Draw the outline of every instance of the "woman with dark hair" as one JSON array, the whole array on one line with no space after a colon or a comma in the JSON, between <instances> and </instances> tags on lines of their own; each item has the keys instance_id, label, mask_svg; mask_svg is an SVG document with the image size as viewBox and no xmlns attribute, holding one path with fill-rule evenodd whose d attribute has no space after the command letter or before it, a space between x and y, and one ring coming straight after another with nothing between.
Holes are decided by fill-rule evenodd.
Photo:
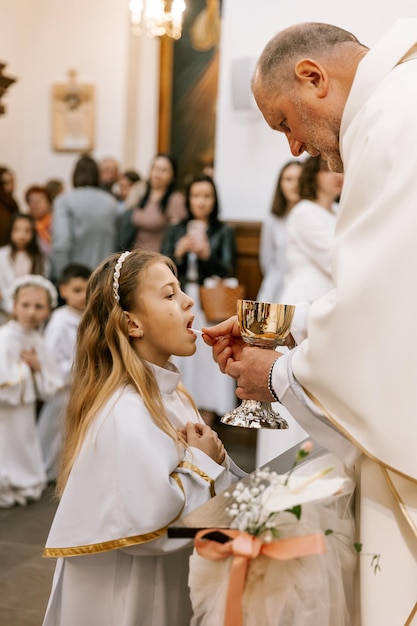
<instances>
[{"instance_id":1,"label":"woman with dark hair","mask_svg":"<svg viewBox=\"0 0 417 626\"><path fill-rule=\"evenodd\" d=\"M287 225L288 232L287 251L288 272L285 278L285 286L282 296L282 301L294 304L303 301L314 301L333 288L331 261L331 252L336 222L337 206L337 201L341 193L343 182L343 174L330 171L325 161L319 157L310 157L304 162L299 181L300 202L293 208L288 218Z\"/></svg>"},{"instance_id":2,"label":"woman with dark hair","mask_svg":"<svg viewBox=\"0 0 417 626\"><path fill-rule=\"evenodd\" d=\"M186 198L187 218L180 223L169 227L162 247L163 254L175 261L182 289L194 299L194 327L199 329L208 324L200 304L199 287L208 278L213 276L224 278L233 276L235 263L235 234L233 228L221 222L219 218L219 204L216 186L212 178L204 174L199 174L192 179L186 190ZM192 395L204 418L209 422L214 418L214 414L222 414L234 406L236 402L234 380L222 375L205 345L201 343L193 356L186 359L178 357L174 360L182 371L184 384ZM207 386L207 379L212 382Z\"/></svg>"},{"instance_id":3,"label":"woman with dark hair","mask_svg":"<svg viewBox=\"0 0 417 626\"><path fill-rule=\"evenodd\" d=\"M284 278L287 268L286 258L287 218L290 211L299 200L299 181L302 165L301 161L291 160L284 165L279 174L270 212L262 224L259 251L259 260L263 275L263 279L257 297L259 301L279 302L284 283Z\"/></svg>"},{"instance_id":4,"label":"woman with dark hair","mask_svg":"<svg viewBox=\"0 0 417 626\"><path fill-rule=\"evenodd\" d=\"M37 234L39 246L44 255L48 257L50 253L52 240L52 202L49 194L45 186L36 185L32 185L25 191L25 200L29 210L30 215L34 218Z\"/></svg>"},{"instance_id":5,"label":"woman with dark hair","mask_svg":"<svg viewBox=\"0 0 417 626\"><path fill-rule=\"evenodd\" d=\"M166 229L169 225L180 222L186 215L185 200L183 194L177 190L177 169L176 164L172 156L166 153L157 153L152 162L149 178L145 185L144 192L133 207L125 212L122 217L119 236L121 249L132 249L140 247L160 252Z\"/></svg>"},{"instance_id":6,"label":"woman with dark hair","mask_svg":"<svg viewBox=\"0 0 417 626\"><path fill-rule=\"evenodd\" d=\"M14 186L14 176L11 170L5 166L0 166L0 246L6 245L8 240L9 231L13 215L19 212L19 208L17 203L13 196Z\"/></svg>"},{"instance_id":7,"label":"woman with dark hair","mask_svg":"<svg viewBox=\"0 0 417 626\"><path fill-rule=\"evenodd\" d=\"M52 247L51 251L52 277L57 280L65 266L74 262L80 263L94 270L103 259L116 250L116 237L117 203L115 198L109 193L99 188L99 170L96 161L88 155L83 155L78 159L73 172L73 190L59 194L54 201L54 214L52 232Z\"/></svg>"}]
</instances>

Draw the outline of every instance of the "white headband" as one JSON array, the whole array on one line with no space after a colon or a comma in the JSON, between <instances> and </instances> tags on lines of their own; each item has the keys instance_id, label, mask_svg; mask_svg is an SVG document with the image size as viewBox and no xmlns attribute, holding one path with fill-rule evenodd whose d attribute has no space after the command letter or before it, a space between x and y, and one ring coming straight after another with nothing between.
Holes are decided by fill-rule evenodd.
<instances>
[{"instance_id":1,"label":"white headband","mask_svg":"<svg viewBox=\"0 0 417 626\"><path fill-rule=\"evenodd\" d=\"M130 253L130 250L122 253L119 257L117 261L114 269L113 280L113 292L115 300L118 302L120 301L119 288L119 282L120 274L123 263L126 258Z\"/></svg>"},{"instance_id":2,"label":"white headband","mask_svg":"<svg viewBox=\"0 0 417 626\"><path fill-rule=\"evenodd\" d=\"M10 288L10 295L14 301L18 290L24 287L30 286L34 286L42 288L48 293L50 300L51 308L56 308L58 301L58 294L56 289L52 282L40 275L28 274L16 279L12 284Z\"/></svg>"}]
</instances>

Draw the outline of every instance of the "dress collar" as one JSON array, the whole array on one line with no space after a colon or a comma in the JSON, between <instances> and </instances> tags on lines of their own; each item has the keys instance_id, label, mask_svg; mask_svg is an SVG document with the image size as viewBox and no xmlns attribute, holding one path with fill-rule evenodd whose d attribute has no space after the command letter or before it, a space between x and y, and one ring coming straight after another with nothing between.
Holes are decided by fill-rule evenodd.
<instances>
[{"instance_id":1,"label":"dress collar","mask_svg":"<svg viewBox=\"0 0 417 626\"><path fill-rule=\"evenodd\" d=\"M161 393L170 394L175 391L181 379L181 373L171 361L167 361L164 367L161 367L154 364L148 362L154 373L156 377Z\"/></svg>"}]
</instances>

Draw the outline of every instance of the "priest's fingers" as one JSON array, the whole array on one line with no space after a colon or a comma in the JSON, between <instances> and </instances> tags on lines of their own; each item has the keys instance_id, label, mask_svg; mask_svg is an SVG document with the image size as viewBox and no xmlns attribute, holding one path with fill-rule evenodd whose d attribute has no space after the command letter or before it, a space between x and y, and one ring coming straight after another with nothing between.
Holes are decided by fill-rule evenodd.
<instances>
[{"instance_id":1,"label":"priest's fingers","mask_svg":"<svg viewBox=\"0 0 417 626\"><path fill-rule=\"evenodd\" d=\"M203 337L204 340L208 345L213 346L219 339L223 337L227 337L230 335L237 337L240 336L240 332L239 327L237 320L237 316L232 316L226 320L214 326L208 327L203 327L204 336Z\"/></svg>"}]
</instances>

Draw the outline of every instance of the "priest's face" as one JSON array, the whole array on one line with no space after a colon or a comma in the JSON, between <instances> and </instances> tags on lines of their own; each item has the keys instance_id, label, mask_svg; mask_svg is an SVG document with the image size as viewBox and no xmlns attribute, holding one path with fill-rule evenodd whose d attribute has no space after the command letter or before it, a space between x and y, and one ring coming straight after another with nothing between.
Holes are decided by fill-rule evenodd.
<instances>
[{"instance_id":1,"label":"priest's face","mask_svg":"<svg viewBox=\"0 0 417 626\"><path fill-rule=\"evenodd\" d=\"M294 85L289 89L280 91L264 88L259 78L255 79L253 89L256 102L266 121L271 128L285 134L292 154L297 157L306 152L312 156L320 155L327 162L330 169L336 172L343 172L343 163L340 156L339 145L340 117L324 98L318 98L314 92L307 90L305 85L300 86Z\"/></svg>"}]
</instances>

